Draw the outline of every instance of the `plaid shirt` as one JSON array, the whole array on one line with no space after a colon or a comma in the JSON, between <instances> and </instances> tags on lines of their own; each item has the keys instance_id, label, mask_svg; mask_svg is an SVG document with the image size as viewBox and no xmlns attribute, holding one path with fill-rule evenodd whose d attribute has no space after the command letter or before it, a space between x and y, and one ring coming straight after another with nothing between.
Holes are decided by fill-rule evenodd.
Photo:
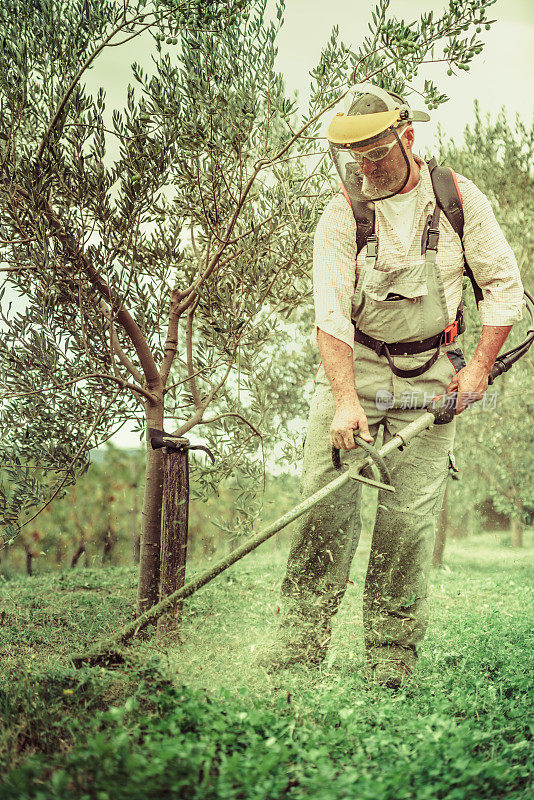
<instances>
[{"instance_id":1,"label":"plaid shirt","mask_svg":"<svg viewBox=\"0 0 534 800\"><path fill-rule=\"evenodd\" d=\"M516 259L497 222L487 197L469 179L457 174L457 180L462 198L465 223L463 240L466 258L483 293L478 309L483 325L508 326L522 318L523 288ZM312 339L316 344L316 332L318 328L353 347L354 331L351 319L351 299L357 279L366 257L366 247L359 253L355 267L356 239L356 225L350 206L341 193L332 198L320 218L314 238L313 276L316 321ZM377 267L391 270L409 264L417 264L425 257L421 255L421 240L427 216L434 210L435 198L427 165L417 157L421 172L416 209L408 252L380 209L380 201L375 204L375 222L379 245ZM450 322L454 321L462 292L463 258L461 241L442 212L439 225L440 235L436 262L441 272Z\"/></svg>"}]
</instances>

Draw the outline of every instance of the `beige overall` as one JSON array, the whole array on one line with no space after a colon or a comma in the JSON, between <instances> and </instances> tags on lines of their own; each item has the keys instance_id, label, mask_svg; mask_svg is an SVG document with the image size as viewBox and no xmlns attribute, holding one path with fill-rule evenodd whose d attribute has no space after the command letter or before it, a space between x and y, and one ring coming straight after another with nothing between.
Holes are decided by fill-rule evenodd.
<instances>
[{"instance_id":1,"label":"beige overall","mask_svg":"<svg viewBox=\"0 0 534 800\"><path fill-rule=\"evenodd\" d=\"M443 499L455 429L455 422L435 427L414 439L405 449L386 459L396 494L380 492L364 593L364 625L365 643L370 663L375 663L384 656L401 658L407 663L414 660L427 626L427 590L436 521ZM331 634L331 621L346 590L349 572L360 534L360 483L350 482L298 520L281 589L283 611L277 646L282 659L318 662L324 658ZM436 251L428 251L418 267L389 270L377 268L375 248L370 248L352 300L352 319L359 329L374 338L389 342L420 340L444 330L449 321L440 272L436 264ZM421 408L445 390L455 372L465 364L461 351L452 345L441 347L436 361L425 373L412 379L394 376L385 357L358 343L354 345L354 371L357 390L374 438L383 425L385 442L421 414ZM334 397L322 365L317 375L306 434L301 490L305 498L338 476L331 461L330 427L335 411ZM415 355L395 357L395 366L404 370L419 367L429 360L431 351ZM355 451L341 453L344 460L363 457ZM390 295L400 295L406 299L385 299Z\"/></svg>"}]
</instances>

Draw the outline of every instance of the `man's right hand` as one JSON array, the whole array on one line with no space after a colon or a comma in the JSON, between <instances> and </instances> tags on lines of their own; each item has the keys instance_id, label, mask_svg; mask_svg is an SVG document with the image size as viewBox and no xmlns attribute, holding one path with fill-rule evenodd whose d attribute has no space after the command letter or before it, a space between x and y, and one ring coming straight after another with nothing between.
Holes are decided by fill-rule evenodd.
<instances>
[{"instance_id":1,"label":"man's right hand","mask_svg":"<svg viewBox=\"0 0 534 800\"><path fill-rule=\"evenodd\" d=\"M367 419L363 407L359 404L350 404L338 406L332 421L330 432L331 442L333 446L340 450L346 450L355 449L354 436L354 432L358 430L358 435L366 441L372 443L373 439L370 434Z\"/></svg>"}]
</instances>

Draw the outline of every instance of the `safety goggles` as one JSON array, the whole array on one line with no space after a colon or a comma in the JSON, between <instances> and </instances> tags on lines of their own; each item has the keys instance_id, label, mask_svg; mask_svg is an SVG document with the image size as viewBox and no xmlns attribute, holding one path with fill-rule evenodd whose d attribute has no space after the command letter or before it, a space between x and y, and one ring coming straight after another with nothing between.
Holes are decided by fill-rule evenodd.
<instances>
[{"instance_id":1,"label":"safety goggles","mask_svg":"<svg viewBox=\"0 0 534 800\"><path fill-rule=\"evenodd\" d=\"M387 144L381 145L366 151L358 151L348 147L348 151L353 160L360 163L364 158L370 161L375 162L379 161L386 157L398 143L397 139Z\"/></svg>"}]
</instances>

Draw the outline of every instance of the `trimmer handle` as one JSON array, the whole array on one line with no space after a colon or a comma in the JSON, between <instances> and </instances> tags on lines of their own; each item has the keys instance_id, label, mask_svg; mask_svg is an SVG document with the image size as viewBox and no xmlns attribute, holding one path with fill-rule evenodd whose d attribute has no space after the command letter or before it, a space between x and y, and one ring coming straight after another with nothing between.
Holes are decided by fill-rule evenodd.
<instances>
[{"instance_id":1,"label":"trimmer handle","mask_svg":"<svg viewBox=\"0 0 534 800\"><path fill-rule=\"evenodd\" d=\"M457 393L446 394L442 398L442 402L440 406L433 406L431 403L426 409L427 411L434 415L434 424L438 425L452 422L455 416L457 404Z\"/></svg>"},{"instance_id":2,"label":"trimmer handle","mask_svg":"<svg viewBox=\"0 0 534 800\"><path fill-rule=\"evenodd\" d=\"M453 420L456 413L458 392L444 395L440 406L435 407L432 403L425 409L434 415L436 425L449 423ZM509 370L512 364L502 360L498 360L495 364L489 376L488 385L493 383L494 378L498 376L504 372Z\"/></svg>"},{"instance_id":3,"label":"trimmer handle","mask_svg":"<svg viewBox=\"0 0 534 800\"><path fill-rule=\"evenodd\" d=\"M505 357L496 360L494 365L489 376L488 382L491 386L495 378L507 371L511 368L514 362Z\"/></svg>"},{"instance_id":4,"label":"trimmer handle","mask_svg":"<svg viewBox=\"0 0 534 800\"><path fill-rule=\"evenodd\" d=\"M380 475L381 481L385 484L391 484L391 478L387 467L383 458L374 447L359 436L355 430L354 435L354 440L355 444L366 452L376 466ZM340 450L332 446L332 461L335 468L342 473L343 467L340 456ZM365 470L362 474L365 474Z\"/></svg>"}]
</instances>

